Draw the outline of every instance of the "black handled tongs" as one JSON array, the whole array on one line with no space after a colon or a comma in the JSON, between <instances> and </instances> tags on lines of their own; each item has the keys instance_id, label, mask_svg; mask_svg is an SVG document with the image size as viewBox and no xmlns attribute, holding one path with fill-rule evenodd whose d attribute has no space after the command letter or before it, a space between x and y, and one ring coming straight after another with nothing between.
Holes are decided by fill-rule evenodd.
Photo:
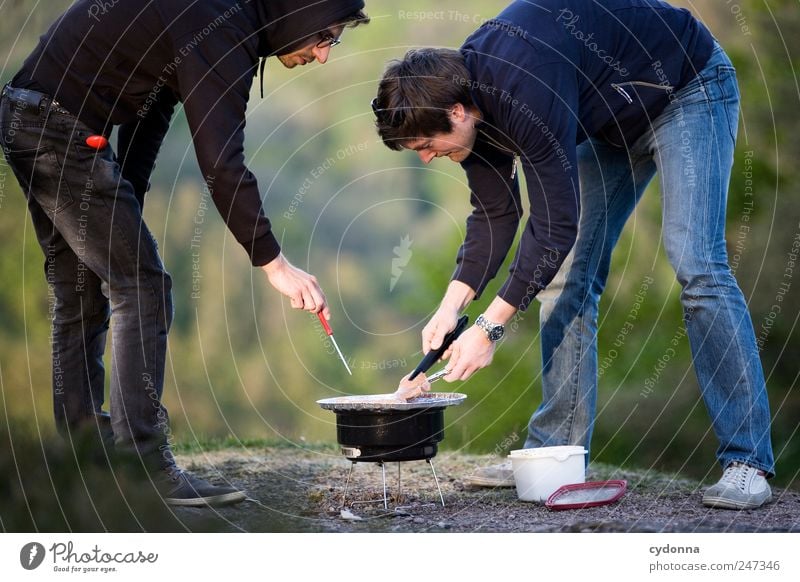
<instances>
[{"instance_id":1,"label":"black handled tongs","mask_svg":"<svg viewBox=\"0 0 800 582\"><path fill-rule=\"evenodd\" d=\"M463 315L458 321L456 327L446 335L441 345L438 349L429 351L422 360L409 377L408 380L412 380L421 373L427 372L441 357L450 346L460 335L466 328L469 322L469 316ZM445 375L447 372L443 370L440 374Z\"/></svg>"}]
</instances>

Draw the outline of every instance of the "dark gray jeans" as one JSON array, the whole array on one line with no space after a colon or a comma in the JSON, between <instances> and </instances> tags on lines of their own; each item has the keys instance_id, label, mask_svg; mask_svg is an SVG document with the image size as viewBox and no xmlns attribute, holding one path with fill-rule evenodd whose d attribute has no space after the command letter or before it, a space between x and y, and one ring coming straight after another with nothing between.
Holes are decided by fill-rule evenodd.
<instances>
[{"instance_id":1,"label":"dark gray jeans","mask_svg":"<svg viewBox=\"0 0 800 582\"><path fill-rule=\"evenodd\" d=\"M24 191L37 237L45 256L44 268L51 297L53 387L55 422L63 435L85 425L102 427L105 372L103 362L107 331L112 326L111 426L116 447L158 463L170 462L168 413L161 403L167 336L172 320L171 280L160 259L156 244L142 218L143 193L137 194L122 172L110 145L97 151L86 144L86 138L95 132L40 93L6 89L0 103L0 141L7 161Z\"/></svg>"}]
</instances>

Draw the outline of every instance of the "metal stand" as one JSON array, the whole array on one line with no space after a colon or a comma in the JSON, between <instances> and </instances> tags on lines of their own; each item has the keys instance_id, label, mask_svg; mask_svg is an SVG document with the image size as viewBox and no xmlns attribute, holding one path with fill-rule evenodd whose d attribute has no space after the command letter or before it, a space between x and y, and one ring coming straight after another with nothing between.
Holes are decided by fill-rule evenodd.
<instances>
[{"instance_id":1,"label":"metal stand","mask_svg":"<svg viewBox=\"0 0 800 582\"><path fill-rule=\"evenodd\" d=\"M353 461L350 466L343 495L342 504L342 509L346 508L346 497L349 485L350 480L354 467L357 462Z\"/></svg>"},{"instance_id":2,"label":"metal stand","mask_svg":"<svg viewBox=\"0 0 800 582\"><path fill-rule=\"evenodd\" d=\"M427 462L430 466L435 480L442 505L444 507L445 505L442 493L438 479L438 478L436 474L434 466L431 460L427 458Z\"/></svg>"},{"instance_id":3,"label":"metal stand","mask_svg":"<svg viewBox=\"0 0 800 582\"><path fill-rule=\"evenodd\" d=\"M402 499L401 462L397 462L398 471L397 480L397 501L398 505L395 509L403 509L408 507L399 505ZM383 500L384 508L388 510L388 501L385 464L382 462L378 462L382 470ZM425 459L432 471L441 503L442 507L445 507L443 495L435 469L431 459ZM348 491L351 478L356 461L352 461L350 466L342 499L342 509L346 508L346 498ZM380 503L380 499L370 501L354 501L351 506Z\"/></svg>"}]
</instances>

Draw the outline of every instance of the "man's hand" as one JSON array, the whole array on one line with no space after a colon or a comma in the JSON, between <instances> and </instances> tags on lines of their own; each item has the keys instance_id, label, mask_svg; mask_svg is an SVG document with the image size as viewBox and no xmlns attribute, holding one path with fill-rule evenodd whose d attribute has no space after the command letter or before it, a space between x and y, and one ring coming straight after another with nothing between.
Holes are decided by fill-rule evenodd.
<instances>
[{"instance_id":1,"label":"man's hand","mask_svg":"<svg viewBox=\"0 0 800 582\"><path fill-rule=\"evenodd\" d=\"M424 328L422 332L422 347L423 353L427 354L430 350L438 349L442 344L445 336L455 328L457 324L459 315L459 310L450 308L443 305L439 308L431 319ZM448 358L452 349L448 349L443 356L443 360Z\"/></svg>"},{"instance_id":2,"label":"man's hand","mask_svg":"<svg viewBox=\"0 0 800 582\"><path fill-rule=\"evenodd\" d=\"M272 261L262 267L266 274L270 284L281 293L290 298L290 303L292 308L305 310L314 313L322 312L326 319L330 320L330 313L325 296L315 277L290 264L284 256L281 254Z\"/></svg>"},{"instance_id":3,"label":"man's hand","mask_svg":"<svg viewBox=\"0 0 800 582\"><path fill-rule=\"evenodd\" d=\"M466 380L475 372L490 365L492 361L496 343L489 340L485 331L474 325L468 329L452 344L450 360L448 367L451 371L444 379L448 382Z\"/></svg>"},{"instance_id":4,"label":"man's hand","mask_svg":"<svg viewBox=\"0 0 800 582\"><path fill-rule=\"evenodd\" d=\"M445 336L457 326L459 314L470 302L474 298L475 292L467 285L459 281L451 281L444 297L437 311L422 331L422 345L423 353L427 354L431 349L438 349L442 344ZM443 359L447 359L450 355L452 349L448 349L443 355Z\"/></svg>"}]
</instances>

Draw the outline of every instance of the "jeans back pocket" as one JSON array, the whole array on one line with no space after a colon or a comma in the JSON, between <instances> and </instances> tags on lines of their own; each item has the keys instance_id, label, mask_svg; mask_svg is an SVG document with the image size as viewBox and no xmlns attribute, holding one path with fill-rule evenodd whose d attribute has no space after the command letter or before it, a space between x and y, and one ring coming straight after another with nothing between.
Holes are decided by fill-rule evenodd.
<instances>
[{"instance_id":1,"label":"jeans back pocket","mask_svg":"<svg viewBox=\"0 0 800 582\"><path fill-rule=\"evenodd\" d=\"M31 196L48 213L55 214L72 204L73 198L54 148L50 146L45 146L35 149L15 149L11 143L10 147L5 147L5 154L8 162L27 196Z\"/></svg>"}]
</instances>

